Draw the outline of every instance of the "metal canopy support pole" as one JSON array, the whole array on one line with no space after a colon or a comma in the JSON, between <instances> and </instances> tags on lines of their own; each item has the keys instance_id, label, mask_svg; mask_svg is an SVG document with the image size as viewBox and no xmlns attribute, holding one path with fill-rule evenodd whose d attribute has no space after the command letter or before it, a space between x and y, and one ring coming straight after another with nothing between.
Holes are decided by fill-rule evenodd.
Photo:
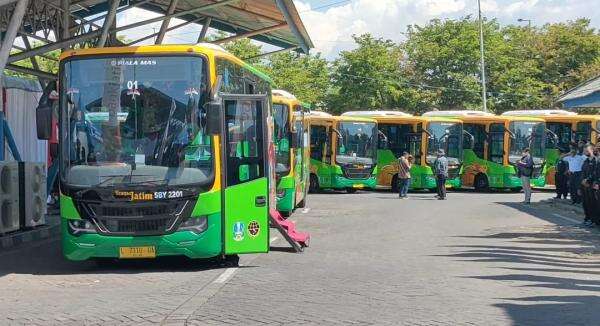
<instances>
[{"instance_id":1,"label":"metal canopy support pole","mask_svg":"<svg viewBox=\"0 0 600 326\"><path fill-rule=\"evenodd\" d=\"M70 15L70 0L61 0L61 7L63 11L62 14L62 21L61 19L62 27L60 39L61 40L65 40L69 38L70 36L70 20L71 22ZM69 49L69 46L62 47L62 51L65 51Z\"/></svg>"},{"instance_id":2,"label":"metal canopy support pole","mask_svg":"<svg viewBox=\"0 0 600 326\"><path fill-rule=\"evenodd\" d=\"M291 15L287 6L283 0L276 0L277 5L281 11L292 32L298 40L298 44L307 55L309 52L309 48L304 39L301 33L295 23Z\"/></svg>"},{"instance_id":3,"label":"metal canopy support pole","mask_svg":"<svg viewBox=\"0 0 600 326\"><path fill-rule=\"evenodd\" d=\"M230 37L225 38L213 41L212 43L219 44L220 44L233 41L240 39L262 34L270 32L284 28L288 26L287 22L273 26L264 28L257 30L235 35Z\"/></svg>"},{"instance_id":4,"label":"metal canopy support pole","mask_svg":"<svg viewBox=\"0 0 600 326\"><path fill-rule=\"evenodd\" d=\"M255 56L242 58L242 60L248 60L260 58L268 56L279 53L285 52L292 51L299 48L299 46L295 46L293 47L285 48L278 50L273 51L271 52L263 53L259 55Z\"/></svg>"},{"instance_id":5,"label":"metal canopy support pole","mask_svg":"<svg viewBox=\"0 0 600 326\"><path fill-rule=\"evenodd\" d=\"M29 51L18 53L10 56L7 62L10 63L24 59L34 55L38 55L61 48L66 45L70 45L88 40L98 36L101 32L101 30L95 30L84 34L81 34L59 42L48 44L44 46L38 47ZM224 0L219 2L175 13L169 16L168 17L173 18L222 6L240 0ZM156 22L164 20L167 16L158 17L116 28L109 31L112 33L134 28Z\"/></svg>"},{"instance_id":6,"label":"metal canopy support pole","mask_svg":"<svg viewBox=\"0 0 600 326\"><path fill-rule=\"evenodd\" d=\"M197 43L199 43L203 42L205 38L209 28L212 21L212 19L211 17L207 17L203 24L203 26L198 38Z\"/></svg>"},{"instance_id":7,"label":"metal canopy support pole","mask_svg":"<svg viewBox=\"0 0 600 326\"><path fill-rule=\"evenodd\" d=\"M97 43L97 47L101 48L104 47L108 37L110 29L115 19L116 13L117 10L120 2L120 0L112 0L108 13L103 23L101 36L99 38Z\"/></svg>"},{"instance_id":8,"label":"metal canopy support pole","mask_svg":"<svg viewBox=\"0 0 600 326\"><path fill-rule=\"evenodd\" d=\"M12 3L18 0L0 0L0 6L4 6Z\"/></svg>"},{"instance_id":9,"label":"metal canopy support pole","mask_svg":"<svg viewBox=\"0 0 600 326\"><path fill-rule=\"evenodd\" d=\"M34 56L35 57L30 57L30 59L32 66L34 70L41 71L36 57ZM28 38L26 36L22 36L22 40L24 44L26 49L29 50L31 49L31 45ZM38 80L43 89L45 86L45 79L42 77L38 76Z\"/></svg>"},{"instance_id":10,"label":"metal canopy support pole","mask_svg":"<svg viewBox=\"0 0 600 326\"><path fill-rule=\"evenodd\" d=\"M486 80L485 65L484 50L484 46L483 23L482 18L481 5L480 0L478 0L478 9L479 27L480 41L481 63L481 76L482 92L483 112L488 112L487 105L487 99Z\"/></svg>"},{"instance_id":11,"label":"metal canopy support pole","mask_svg":"<svg viewBox=\"0 0 600 326\"><path fill-rule=\"evenodd\" d=\"M46 80L56 80L58 77L54 74L53 74L39 70L27 68L25 67L9 64L5 66L5 70L6 69L26 74L28 74L45 79Z\"/></svg>"},{"instance_id":12,"label":"metal canopy support pole","mask_svg":"<svg viewBox=\"0 0 600 326\"><path fill-rule=\"evenodd\" d=\"M170 22L170 18L165 18L162 23L157 37L155 43L156 44L162 44ZM177 6L178 0L171 0L171 1L167 10L166 15L167 16L172 15L174 12Z\"/></svg>"}]
</instances>

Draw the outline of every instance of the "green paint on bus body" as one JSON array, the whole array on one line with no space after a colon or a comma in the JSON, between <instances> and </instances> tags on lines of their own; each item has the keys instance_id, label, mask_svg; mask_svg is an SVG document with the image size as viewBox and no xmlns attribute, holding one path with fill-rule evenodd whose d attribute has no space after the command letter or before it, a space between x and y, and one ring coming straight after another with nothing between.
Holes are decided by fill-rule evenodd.
<instances>
[{"instance_id":1,"label":"green paint on bus body","mask_svg":"<svg viewBox=\"0 0 600 326\"><path fill-rule=\"evenodd\" d=\"M474 178L479 174L484 175L487 179L489 188L504 189L513 189L522 188L522 184L521 180L517 175L516 170L514 166L506 166L502 164L482 159L478 157L472 149L465 149L463 153L463 165L461 175L461 179L465 178L465 173L472 173Z\"/></svg>"},{"instance_id":2,"label":"green paint on bus body","mask_svg":"<svg viewBox=\"0 0 600 326\"><path fill-rule=\"evenodd\" d=\"M296 179L294 174L290 174L281 178L277 187L277 210L285 214L285 213L290 214L295 208L295 197ZM280 194L284 194L281 197Z\"/></svg>"}]
</instances>

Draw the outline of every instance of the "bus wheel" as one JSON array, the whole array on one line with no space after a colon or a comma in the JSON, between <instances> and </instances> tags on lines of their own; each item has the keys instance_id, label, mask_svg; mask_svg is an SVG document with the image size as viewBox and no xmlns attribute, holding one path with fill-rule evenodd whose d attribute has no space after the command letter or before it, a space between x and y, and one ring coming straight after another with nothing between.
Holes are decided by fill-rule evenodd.
<instances>
[{"instance_id":1,"label":"bus wheel","mask_svg":"<svg viewBox=\"0 0 600 326\"><path fill-rule=\"evenodd\" d=\"M306 205L306 193L304 197L297 205L297 208L304 208Z\"/></svg>"},{"instance_id":2,"label":"bus wheel","mask_svg":"<svg viewBox=\"0 0 600 326\"><path fill-rule=\"evenodd\" d=\"M320 187L318 179L316 175L312 174L310 175L309 192L312 193L316 193L319 191Z\"/></svg>"},{"instance_id":3,"label":"bus wheel","mask_svg":"<svg viewBox=\"0 0 600 326\"><path fill-rule=\"evenodd\" d=\"M280 211L280 213L283 217L287 218L291 216L291 211Z\"/></svg>"},{"instance_id":4,"label":"bus wheel","mask_svg":"<svg viewBox=\"0 0 600 326\"><path fill-rule=\"evenodd\" d=\"M476 176L474 184L475 190L479 191L480 192L484 192L489 191L489 184L487 176L483 174L480 174Z\"/></svg>"},{"instance_id":5,"label":"bus wheel","mask_svg":"<svg viewBox=\"0 0 600 326\"><path fill-rule=\"evenodd\" d=\"M353 188L348 188L346 189L347 193L352 194L357 192L357 189Z\"/></svg>"},{"instance_id":6,"label":"bus wheel","mask_svg":"<svg viewBox=\"0 0 600 326\"><path fill-rule=\"evenodd\" d=\"M398 176L397 174L393 176L391 183L391 191L395 193L398 193L399 191L398 186Z\"/></svg>"},{"instance_id":7,"label":"bus wheel","mask_svg":"<svg viewBox=\"0 0 600 326\"><path fill-rule=\"evenodd\" d=\"M226 255L222 260L222 264L226 266L233 267L238 267L240 258L238 255Z\"/></svg>"},{"instance_id":8,"label":"bus wheel","mask_svg":"<svg viewBox=\"0 0 600 326\"><path fill-rule=\"evenodd\" d=\"M514 193L518 193L521 192L522 188L520 187L514 187L516 188L511 188L510 191Z\"/></svg>"}]
</instances>

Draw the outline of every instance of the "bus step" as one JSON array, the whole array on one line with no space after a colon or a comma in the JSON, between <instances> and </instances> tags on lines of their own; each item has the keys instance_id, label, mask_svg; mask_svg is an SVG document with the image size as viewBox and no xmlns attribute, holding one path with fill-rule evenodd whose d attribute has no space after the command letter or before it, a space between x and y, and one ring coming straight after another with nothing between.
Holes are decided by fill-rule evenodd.
<instances>
[{"instance_id":1,"label":"bus step","mask_svg":"<svg viewBox=\"0 0 600 326\"><path fill-rule=\"evenodd\" d=\"M304 248L309 246L310 238L310 234L306 232L300 232L296 230L296 227L294 222L284 219L282 215L276 210L270 210L270 217L272 224L282 235L294 249L297 252L302 252Z\"/></svg>"}]
</instances>

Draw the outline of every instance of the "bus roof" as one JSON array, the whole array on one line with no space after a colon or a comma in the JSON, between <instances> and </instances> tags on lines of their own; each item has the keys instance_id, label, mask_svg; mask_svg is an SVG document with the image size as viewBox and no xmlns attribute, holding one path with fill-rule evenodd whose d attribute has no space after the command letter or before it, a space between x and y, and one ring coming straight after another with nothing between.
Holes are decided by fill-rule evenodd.
<instances>
[{"instance_id":1,"label":"bus roof","mask_svg":"<svg viewBox=\"0 0 600 326\"><path fill-rule=\"evenodd\" d=\"M168 54L173 54L178 53L183 54L190 53L203 54L210 57L218 57L225 58L232 61L249 70L271 84L273 84L272 80L268 75L237 57L218 45L207 43L201 43L194 45L147 45L135 46L113 47L75 49L71 49L63 52L60 56L59 61L74 57L100 55L117 55L138 54L145 55Z\"/></svg>"},{"instance_id":2,"label":"bus roof","mask_svg":"<svg viewBox=\"0 0 600 326\"><path fill-rule=\"evenodd\" d=\"M379 110L375 110L373 111L349 111L342 114L342 116L361 116L370 117L391 116L414 116L411 114L400 111L391 111Z\"/></svg>"},{"instance_id":3,"label":"bus roof","mask_svg":"<svg viewBox=\"0 0 600 326\"><path fill-rule=\"evenodd\" d=\"M275 96L289 99L293 100L297 100L296 96L295 96L291 93L284 90L277 89L273 89L272 92L272 94L275 98Z\"/></svg>"},{"instance_id":4,"label":"bus roof","mask_svg":"<svg viewBox=\"0 0 600 326\"><path fill-rule=\"evenodd\" d=\"M538 117L559 116L575 116L578 114L570 111L562 110L514 110L512 111L507 111L501 114L504 116L531 116Z\"/></svg>"},{"instance_id":5,"label":"bus roof","mask_svg":"<svg viewBox=\"0 0 600 326\"><path fill-rule=\"evenodd\" d=\"M544 119L539 118L535 117L519 116L509 116L487 115L482 116L461 116L455 118L464 122L473 123L484 123L503 122L521 121L540 122L544 122Z\"/></svg>"},{"instance_id":6,"label":"bus roof","mask_svg":"<svg viewBox=\"0 0 600 326\"><path fill-rule=\"evenodd\" d=\"M344 116L334 116L330 114L320 111L311 111L309 118L313 121L319 121L342 122L371 122L375 123L378 122L374 119L362 117L358 117L350 116L352 117Z\"/></svg>"},{"instance_id":7,"label":"bus roof","mask_svg":"<svg viewBox=\"0 0 600 326\"><path fill-rule=\"evenodd\" d=\"M423 114L422 116L429 117L456 117L475 116L479 117L484 116L494 116L494 114L487 112L480 111L474 110L453 110L449 111L430 111Z\"/></svg>"},{"instance_id":8,"label":"bus roof","mask_svg":"<svg viewBox=\"0 0 600 326\"><path fill-rule=\"evenodd\" d=\"M272 93L272 99L273 103L280 104L289 105L287 106L301 105L301 102L292 94L286 91L280 90L273 90Z\"/></svg>"}]
</instances>

